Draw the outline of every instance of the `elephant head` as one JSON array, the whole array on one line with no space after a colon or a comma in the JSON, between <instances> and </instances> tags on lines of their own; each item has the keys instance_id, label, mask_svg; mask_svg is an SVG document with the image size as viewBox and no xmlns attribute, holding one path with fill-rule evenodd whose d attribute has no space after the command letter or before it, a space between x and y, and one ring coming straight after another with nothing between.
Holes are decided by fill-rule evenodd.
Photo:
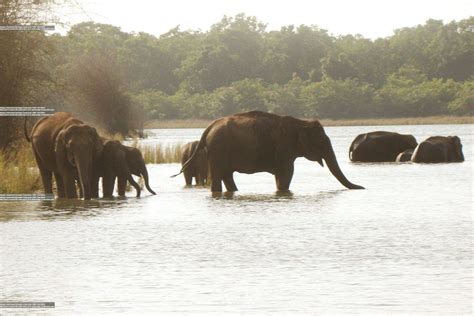
<instances>
[{"instance_id":1,"label":"elephant head","mask_svg":"<svg viewBox=\"0 0 474 316\"><path fill-rule=\"evenodd\" d=\"M149 192L155 195L156 194L151 188L149 184L149 178L146 166L144 159L140 150L134 147L124 146L126 150L126 159L131 173L138 176L143 176L144 181L146 187Z\"/></svg>"},{"instance_id":2,"label":"elephant head","mask_svg":"<svg viewBox=\"0 0 474 316\"><path fill-rule=\"evenodd\" d=\"M323 161L325 161L330 171L337 179L341 184L350 189L363 189L363 187L352 183L348 180L342 172L339 166L329 137L326 135L322 126L318 121L313 121L301 129L298 134L298 147L300 154L310 161L317 161L322 166L324 166Z\"/></svg>"},{"instance_id":3,"label":"elephant head","mask_svg":"<svg viewBox=\"0 0 474 316\"><path fill-rule=\"evenodd\" d=\"M85 124L72 125L61 131L56 138L55 148L57 164L60 169L64 179L63 180L67 198L75 198L76 196L74 180L78 175L84 199L88 200L92 197L91 186L93 167L96 160L101 156L103 149L103 145L95 128Z\"/></svg>"},{"instance_id":4,"label":"elephant head","mask_svg":"<svg viewBox=\"0 0 474 316\"><path fill-rule=\"evenodd\" d=\"M463 162L464 161L464 157L462 149L462 145L459 137L457 136L448 136L448 141L450 145L452 150L451 151L452 157L451 161L459 162Z\"/></svg>"}]
</instances>

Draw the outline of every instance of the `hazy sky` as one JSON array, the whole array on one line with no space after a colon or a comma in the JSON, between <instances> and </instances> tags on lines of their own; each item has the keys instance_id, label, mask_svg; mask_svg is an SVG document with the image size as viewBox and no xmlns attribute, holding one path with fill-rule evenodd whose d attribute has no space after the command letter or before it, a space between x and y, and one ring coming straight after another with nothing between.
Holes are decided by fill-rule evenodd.
<instances>
[{"instance_id":1,"label":"hazy sky","mask_svg":"<svg viewBox=\"0 0 474 316\"><path fill-rule=\"evenodd\" d=\"M281 26L293 24L317 25L335 35L344 34L360 34L370 38L383 37L391 35L394 29L421 24L430 18L441 19L445 22L462 19L474 15L474 0L451 0L447 1L431 0L356 0L352 1L348 0L288 0L284 1L278 0L271 1L253 0L171 0L167 1L139 0L72 0L69 9L61 9L62 20L71 24L90 20L119 26L125 31L144 32L159 35L180 24L182 30L193 29L208 30L211 25L217 22L225 15L234 15L241 12L255 16L261 21L268 24L267 30L278 30Z\"/></svg>"}]
</instances>

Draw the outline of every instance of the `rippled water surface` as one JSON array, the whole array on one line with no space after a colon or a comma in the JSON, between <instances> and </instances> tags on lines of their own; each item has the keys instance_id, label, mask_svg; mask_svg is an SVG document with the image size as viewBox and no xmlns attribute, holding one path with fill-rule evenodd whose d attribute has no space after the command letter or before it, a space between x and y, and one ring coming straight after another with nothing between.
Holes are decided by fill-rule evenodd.
<instances>
[{"instance_id":1,"label":"rippled water surface","mask_svg":"<svg viewBox=\"0 0 474 316\"><path fill-rule=\"evenodd\" d=\"M290 194L276 195L273 175L263 173L251 175L235 174L235 180L239 191L232 196L212 198L207 188L184 188L183 177L168 178L179 170L179 164L148 165L152 187L159 193L156 197L145 193L142 197L113 200L34 202L0 202L0 301L56 301L56 310L38 310L34 312L70 314L195 312L220 314L232 312L249 313L439 313L471 314L473 310L473 263L472 244L473 222L472 195L473 173L473 125L437 125L431 126L348 127L325 128L334 146L342 170L352 182L366 186L366 190L346 190L325 168L304 159L297 159ZM356 164L348 162L347 149L357 134L374 130L388 130L414 134L419 142L431 135L459 135L463 143L466 161L462 163L430 165L424 164ZM176 130L153 130L145 143L176 143L198 139L202 129L180 129Z\"/></svg>"}]
</instances>

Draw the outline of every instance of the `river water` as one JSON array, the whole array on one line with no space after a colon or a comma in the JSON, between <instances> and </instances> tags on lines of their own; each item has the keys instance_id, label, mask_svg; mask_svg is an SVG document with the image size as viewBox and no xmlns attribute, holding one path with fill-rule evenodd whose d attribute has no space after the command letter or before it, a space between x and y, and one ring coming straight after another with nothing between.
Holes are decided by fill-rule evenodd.
<instances>
[{"instance_id":1,"label":"river water","mask_svg":"<svg viewBox=\"0 0 474 316\"><path fill-rule=\"evenodd\" d=\"M325 168L304 159L297 159L290 194L276 195L273 175L263 173L251 175L235 174L235 180L239 191L232 196L213 198L207 188L184 188L184 178L168 178L179 170L179 164L148 165L152 186L158 194L153 196L143 190L142 198L134 198L132 190L128 199L81 201L28 202L0 202L0 301L55 301L55 310L29 310L36 313L87 314L118 313L314 313L367 314L404 313L471 314L473 310L473 125L430 125L426 126L345 127L326 128L342 169L350 181L365 186L367 190L346 190ZM419 142L432 135L458 135L462 139L466 161L462 163L427 165L407 163L355 164L348 161L347 150L356 134L376 130L387 130L413 134ZM150 136L144 143L176 143L199 139L202 129L149 130ZM20 310L0 310L1 314Z\"/></svg>"}]
</instances>

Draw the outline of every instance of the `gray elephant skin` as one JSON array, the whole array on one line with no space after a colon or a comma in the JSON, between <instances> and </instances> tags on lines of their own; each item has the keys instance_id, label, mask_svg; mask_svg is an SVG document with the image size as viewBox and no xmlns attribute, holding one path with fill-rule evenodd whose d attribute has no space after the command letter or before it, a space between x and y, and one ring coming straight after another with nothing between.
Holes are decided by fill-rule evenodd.
<instances>
[{"instance_id":1,"label":"gray elephant skin","mask_svg":"<svg viewBox=\"0 0 474 316\"><path fill-rule=\"evenodd\" d=\"M417 142L414 136L385 131L376 131L373 132L361 134L356 137L351 144L349 150L349 157L352 162L395 162L398 155L406 150L416 148Z\"/></svg>"},{"instance_id":2,"label":"gray elephant skin","mask_svg":"<svg viewBox=\"0 0 474 316\"><path fill-rule=\"evenodd\" d=\"M413 154L414 150L415 149L407 149L399 154L396 159L396 162L406 162L411 161L411 158Z\"/></svg>"},{"instance_id":3,"label":"gray elephant skin","mask_svg":"<svg viewBox=\"0 0 474 316\"><path fill-rule=\"evenodd\" d=\"M33 151L40 172L45 194L52 194L52 174L55 177L58 197L77 198L76 183L76 179L80 180L81 192L86 200L92 199L92 178L93 166L102 153L103 146L99 136L95 128L85 124L80 120L73 117L71 113L59 112L51 116L40 119L34 126L29 137L26 138L31 141Z\"/></svg>"},{"instance_id":4,"label":"gray elephant skin","mask_svg":"<svg viewBox=\"0 0 474 316\"><path fill-rule=\"evenodd\" d=\"M191 186L194 177L196 185L204 185L207 183L208 173L208 169L207 152L206 148L202 148L196 152L196 156L183 172L185 180L187 186ZM199 141L193 141L195 142L190 142L184 145L183 152L181 159L182 167L189 160L199 144Z\"/></svg>"},{"instance_id":5,"label":"gray elephant skin","mask_svg":"<svg viewBox=\"0 0 474 316\"><path fill-rule=\"evenodd\" d=\"M139 149L123 145L119 141L113 140L102 139L103 143L103 153L95 167L94 176L94 182L95 186L94 193L94 197L98 197L98 190L97 186L100 177L102 177L102 183L103 197L112 197L116 179L117 179L118 195L124 198L125 194L127 180L136 190L136 196L139 197L141 193L140 187L133 178L131 174L144 177L145 186L150 193L156 194L151 188L149 184L149 177L145 162Z\"/></svg>"},{"instance_id":6,"label":"gray elephant skin","mask_svg":"<svg viewBox=\"0 0 474 316\"><path fill-rule=\"evenodd\" d=\"M277 190L288 192L293 175L295 158L304 157L312 161L317 161L323 166L324 159L329 169L339 182L350 189L363 189L363 187L352 183L345 177L338 165L330 140L319 121L315 120L310 121L302 120L287 116L281 116L259 111L250 111L229 116L218 119L209 125L203 133L199 143L190 159L183 166L180 173L184 171L195 159L199 150L207 148L212 192L222 192L222 181L229 192L238 191L233 178L233 172L252 174L258 172L269 172L275 176Z\"/></svg>"},{"instance_id":7,"label":"gray elephant skin","mask_svg":"<svg viewBox=\"0 0 474 316\"><path fill-rule=\"evenodd\" d=\"M416 148L412 156L411 161L418 163L438 163L459 162L463 162L464 158L461 141L458 136L433 136L420 143Z\"/></svg>"}]
</instances>

